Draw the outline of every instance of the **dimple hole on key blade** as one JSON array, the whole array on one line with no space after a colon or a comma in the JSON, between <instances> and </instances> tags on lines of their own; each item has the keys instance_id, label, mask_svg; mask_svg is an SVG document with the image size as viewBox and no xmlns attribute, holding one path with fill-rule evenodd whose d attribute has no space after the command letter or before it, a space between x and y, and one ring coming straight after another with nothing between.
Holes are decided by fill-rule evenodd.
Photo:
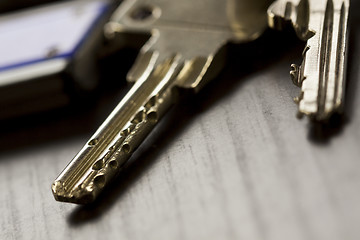
<instances>
[{"instance_id":1,"label":"dimple hole on key blade","mask_svg":"<svg viewBox=\"0 0 360 240\"><path fill-rule=\"evenodd\" d=\"M99 170L103 168L105 164L104 160L102 159L101 159L96 162L94 164L92 168L94 169L92 170Z\"/></svg>"},{"instance_id":2,"label":"dimple hole on key blade","mask_svg":"<svg viewBox=\"0 0 360 240\"><path fill-rule=\"evenodd\" d=\"M158 97L154 96L152 97L151 97L149 101L145 104L145 108L148 110L154 106L155 106L157 99L157 98Z\"/></svg>"},{"instance_id":3,"label":"dimple hole on key blade","mask_svg":"<svg viewBox=\"0 0 360 240\"><path fill-rule=\"evenodd\" d=\"M101 188L104 187L105 183L105 179L106 180L104 175L103 174L96 176L94 179L94 183L96 186Z\"/></svg>"},{"instance_id":4,"label":"dimple hole on key blade","mask_svg":"<svg viewBox=\"0 0 360 240\"><path fill-rule=\"evenodd\" d=\"M158 120L158 115L156 111L152 111L147 114L147 119L152 123L156 123Z\"/></svg>"},{"instance_id":5,"label":"dimple hole on key blade","mask_svg":"<svg viewBox=\"0 0 360 240\"><path fill-rule=\"evenodd\" d=\"M111 160L108 164L108 166L112 169L117 169L118 167L118 162L115 160Z\"/></svg>"},{"instance_id":6,"label":"dimple hole on key blade","mask_svg":"<svg viewBox=\"0 0 360 240\"><path fill-rule=\"evenodd\" d=\"M129 144L128 143L124 143L121 149L121 151L122 151L127 154L130 152L131 148Z\"/></svg>"},{"instance_id":7,"label":"dimple hole on key blade","mask_svg":"<svg viewBox=\"0 0 360 240\"><path fill-rule=\"evenodd\" d=\"M131 131L130 128L127 128L125 129L120 132L120 136L125 137L129 135Z\"/></svg>"},{"instance_id":8,"label":"dimple hole on key blade","mask_svg":"<svg viewBox=\"0 0 360 240\"><path fill-rule=\"evenodd\" d=\"M94 146L98 143L98 139L94 138L95 139L90 140L88 144L90 146Z\"/></svg>"},{"instance_id":9,"label":"dimple hole on key blade","mask_svg":"<svg viewBox=\"0 0 360 240\"><path fill-rule=\"evenodd\" d=\"M141 122L145 119L146 115L145 111L143 110L139 112L138 112L131 122L131 123L136 124L140 123Z\"/></svg>"}]
</instances>

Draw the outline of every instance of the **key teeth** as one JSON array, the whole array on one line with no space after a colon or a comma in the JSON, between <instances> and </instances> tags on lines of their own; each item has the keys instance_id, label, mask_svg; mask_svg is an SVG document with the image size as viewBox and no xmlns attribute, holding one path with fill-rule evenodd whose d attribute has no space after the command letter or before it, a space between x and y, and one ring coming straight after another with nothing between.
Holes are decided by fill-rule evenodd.
<instances>
[{"instance_id":1,"label":"key teeth","mask_svg":"<svg viewBox=\"0 0 360 240\"><path fill-rule=\"evenodd\" d=\"M294 98L294 102L299 105L302 100L304 96L304 92L302 90L299 95L299 96Z\"/></svg>"},{"instance_id":2,"label":"key teeth","mask_svg":"<svg viewBox=\"0 0 360 240\"><path fill-rule=\"evenodd\" d=\"M292 15L291 11L293 7L288 7L293 5L290 3L279 0L275 2L268 8L267 14L268 16L268 23L269 27L277 30L281 30L285 28L287 22L291 20L288 16Z\"/></svg>"},{"instance_id":3,"label":"key teeth","mask_svg":"<svg viewBox=\"0 0 360 240\"><path fill-rule=\"evenodd\" d=\"M292 64L291 67L290 75L293 83L297 86L300 87L302 86L303 79L302 78L300 75L300 67L298 65L294 64Z\"/></svg>"},{"instance_id":4,"label":"key teeth","mask_svg":"<svg viewBox=\"0 0 360 240\"><path fill-rule=\"evenodd\" d=\"M299 119L303 119L305 114L300 111L298 111L296 115L297 118Z\"/></svg>"},{"instance_id":5,"label":"key teeth","mask_svg":"<svg viewBox=\"0 0 360 240\"><path fill-rule=\"evenodd\" d=\"M315 35L315 32L309 28L309 21L310 9L309 0L301 0L297 5L287 0L278 0L269 7L268 12L268 23L269 27L278 30L282 30L291 24L299 38L303 40L307 40Z\"/></svg>"},{"instance_id":6,"label":"key teeth","mask_svg":"<svg viewBox=\"0 0 360 240\"><path fill-rule=\"evenodd\" d=\"M282 30L290 24L293 26L299 36L303 39L309 34L308 21L309 23L309 4L308 0L302 0L297 4L294 3L288 0L277 0L269 7L267 12L268 18L268 23L269 27L278 30Z\"/></svg>"}]
</instances>

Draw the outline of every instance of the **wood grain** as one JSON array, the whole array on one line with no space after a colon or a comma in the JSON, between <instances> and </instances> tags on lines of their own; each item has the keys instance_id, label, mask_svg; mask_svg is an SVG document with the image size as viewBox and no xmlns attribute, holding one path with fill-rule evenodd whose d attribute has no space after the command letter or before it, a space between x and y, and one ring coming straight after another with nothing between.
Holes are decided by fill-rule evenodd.
<instances>
[{"instance_id":1,"label":"wood grain","mask_svg":"<svg viewBox=\"0 0 360 240\"><path fill-rule=\"evenodd\" d=\"M297 107L291 100L299 91L291 82L288 75L289 66L294 61L298 62L303 44L297 42L289 32L286 39L272 31L255 46L231 47L232 52L228 66L224 73L198 96L173 109L133 157L130 164L113 185L92 205L87 207L55 202L50 189L51 183L82 146L111 108L108 103L99 104L90 112L54 114L46 119L19 120L2 123L0 165L0 239L177 239L312 240L360 240L360 173L360 108L360 86L357 82L359 75L358 63L360 30L353 24L349 73L349 85L346 120L337 127L330 126L323 130L310 125L307 120L296 120L295 115ZM354 13L352 23L360 20ZM273 46L269 50L265 44ZM357 4L353 9L358 12Z\"/></svg>"}]
</instances>

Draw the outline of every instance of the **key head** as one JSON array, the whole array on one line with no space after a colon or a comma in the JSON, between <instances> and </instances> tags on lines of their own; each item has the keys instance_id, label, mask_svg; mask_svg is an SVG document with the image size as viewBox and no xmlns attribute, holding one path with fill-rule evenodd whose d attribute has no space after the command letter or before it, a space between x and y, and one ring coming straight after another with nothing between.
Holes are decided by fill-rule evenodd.
<instances>
[{"instance_id":1,"label":"key head","mask_svg":"<svg viewBox=\"0 0 360 240\"><path fill-rule=\"evenodd\" d=\"M344 96L346 68L347 37L348 25L349 0L277 0L268 8L268 19L270 27L277 29L281 29L288 23L292 24L299 38L308 42L303 54L304 59L301 66L292 65L291 77L294 83L302 89L300 95L296 100L299 105L299 110L300 116L304 114L309 116L313 119L319 121L326 121L335 113L341 113L344 102Z\"/></svg>"},{"instance_id":2,"label":"key head","mask_svg":"<svg viewBox=\"0 0 360 240\"><path fill-rule=\"evenodd\" d=\"M181 57L180 62L188 66L188 72L178 82L178 86L199 90L203 80L211 77L206 76L199 78L196 74L212 68L214 60L217 66L221 65L221 54L218 54L226 43L230 41L241 43L250 41L258 37L267 27L266 11L272 0L229 0L225 1L211 0L194 1L190 0L177 1L165 0L128 0L123 2L114 14L106 28L107 35L134 33L151 33L152 36L142 49L139 57L128 76L128 81L134 81L154 67L156 63L171 58L176 54ZM155 59L142 56L149 53L162 53Z\"/></svg>"}]
</instances>

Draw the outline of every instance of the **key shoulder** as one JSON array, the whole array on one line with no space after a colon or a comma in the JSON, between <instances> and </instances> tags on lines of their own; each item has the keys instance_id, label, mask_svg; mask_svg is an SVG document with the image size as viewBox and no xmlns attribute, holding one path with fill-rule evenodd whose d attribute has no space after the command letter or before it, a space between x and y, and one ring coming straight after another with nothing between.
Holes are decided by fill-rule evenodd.
<instances>
[{"instance_id":1,"label":"key shoulder","mask_svg":"<svg viewBox=\"0 0 360 240\"><path fill-rule=\"evenodd\" d=\"M182 64L191 72L185 74L183 69L182 77L178 82L178 86L186 88L196 88L195 92L206 83L200 83L204 78L194 77L194 73L208 72L207 74L212 72L216 73L215 69L211 71L212 66L219 65L223 59L223 47L230 41L242 43L250 41L258 37L267 28L266 11L271 1L262 1L258 0L252 1L247 0L243 1L228 0L225 5L223 1L211 0L193 1L187 0L178 2L159 0L129 0L124 2L114 14L108 26L108 32L120 34L131 32L147 32L151 34L149 41L142 47L140 56L128 76L129 81L133 82L134 76L138 76L144 74L144 70L148 68L150 62L142 62L143 56L146 52L160 53L156 62L159 63L174 56L175 54L180 55ZM190 76L186 80L185 76ZM213 61L217 63L209 63Z\"/></svg>"}]
</instances>

